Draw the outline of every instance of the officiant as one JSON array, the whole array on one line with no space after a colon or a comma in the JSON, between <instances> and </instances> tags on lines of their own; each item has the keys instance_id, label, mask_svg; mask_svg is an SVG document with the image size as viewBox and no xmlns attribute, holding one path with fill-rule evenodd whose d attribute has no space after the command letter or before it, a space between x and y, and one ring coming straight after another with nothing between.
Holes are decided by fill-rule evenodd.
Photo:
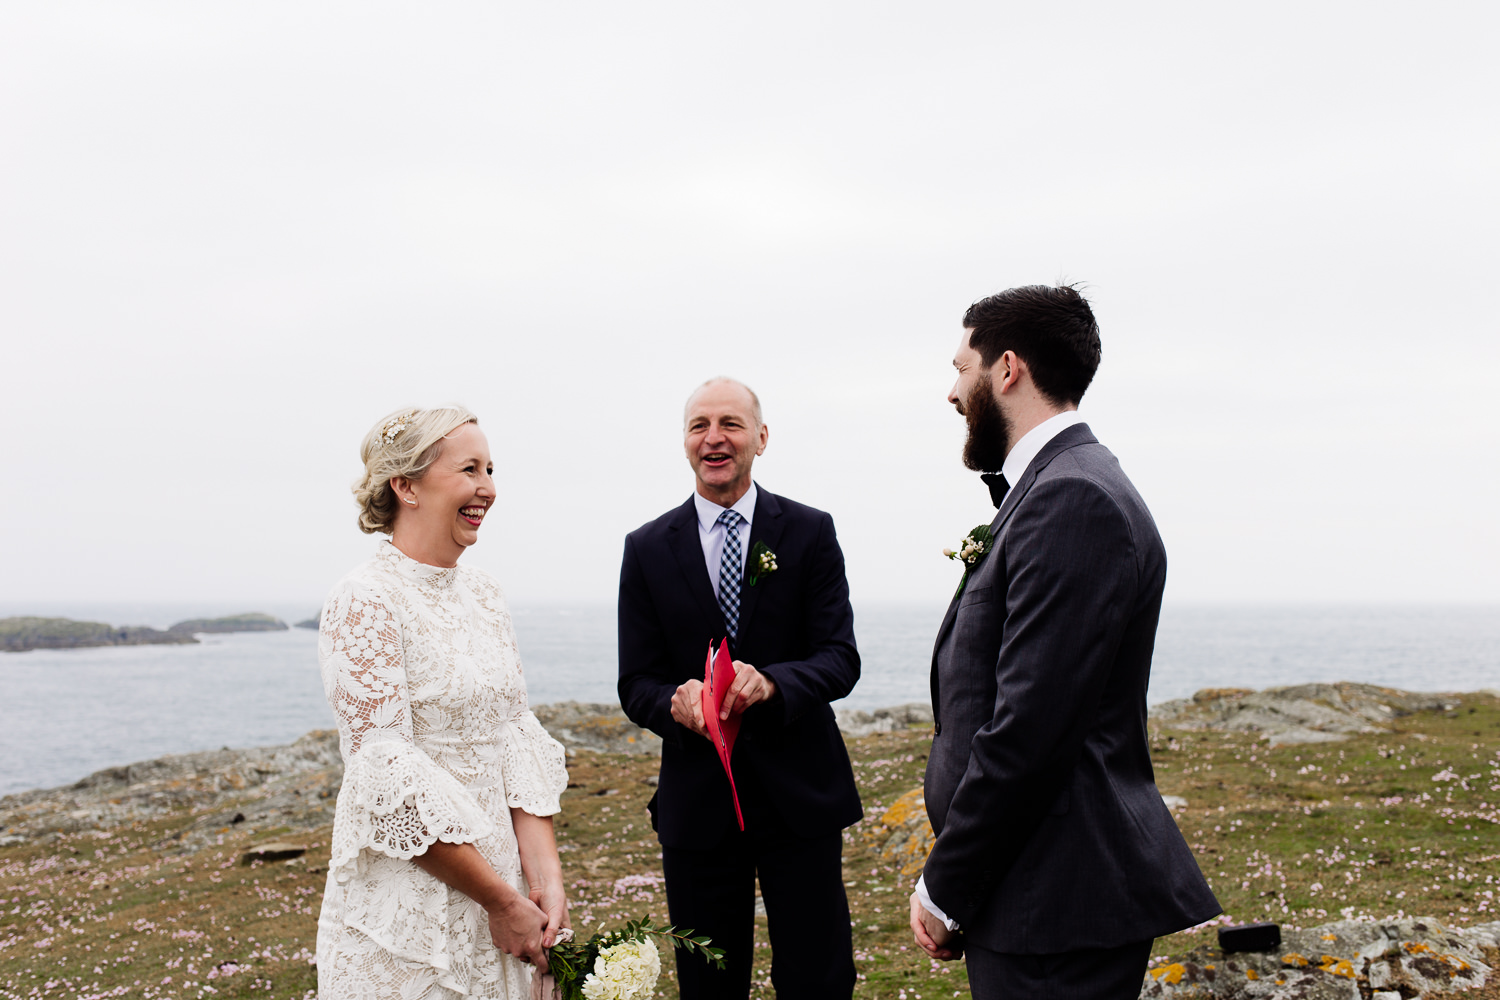
<instances>
[{"instance_id":1,"label":"officiant","mask_svg":"<svg viewBox=\"0 0 1500 1000\"><path fill-rule=\"evenodd\" d=\"M842 831L863 816L849 759L829 703L850 694L860 671L843 558L829 514L762 490L752 479L752 462L765 451L769 435L756 394L737 380L715 377L692 392L684 411L684 446L697 483L689 500L626 536L619 596L619 696L627 716L664 739L659 787L649 806L660 841L671 922L710 936L726 953L726 969L716 970L695 956L677 953L679 987L684 1000L746 997L751 984L756 879L770 924L772 986L782 999L851 997L855 980L848 905L842 878ZM745 823L740 830L729 779L703 722L704 659L710 645L728 638L736 677L721 705L720 719L741 719L731 765Z\"/></svg>"}]
</instances>

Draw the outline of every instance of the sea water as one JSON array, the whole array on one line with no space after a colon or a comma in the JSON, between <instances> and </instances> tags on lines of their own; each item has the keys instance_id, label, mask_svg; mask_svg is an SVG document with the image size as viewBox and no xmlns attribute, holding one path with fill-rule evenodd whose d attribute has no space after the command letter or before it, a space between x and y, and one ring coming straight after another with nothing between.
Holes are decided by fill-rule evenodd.
<instances>
[{"instance_id":1,"label":"sea water","mask_svg":"<svg viewBox=\"0 0 1500 1000\"><path fill-rule=\"evenodd\" d=\"M295 628L289 631L202 636L198 645L113 647L0 654L0 794L67 783L102 768L172 753L287 742L310 730L334 725L318 676L315 631ZM1190 695L1204 687L1265 687L1315 681L1354 680L1414 690L1464 691L1500 687L1500 607L1206 607L1176 606L1163 611L1148 699L1152 703ZM513 607L531 701L615 701L616 646L614 609L607 605ZM942 605L856 605L856 634L863 662L862 677L851 696L835 705L867 709L928 700L928 673L934 636L944 614ZM186 618L227 613L222 607L112 606L24 609L35 613L162 627ZM311 612L271 605L264 609L292 620ZM5 606L0 614L24 613Z\"/></svg>"}]
</instances>

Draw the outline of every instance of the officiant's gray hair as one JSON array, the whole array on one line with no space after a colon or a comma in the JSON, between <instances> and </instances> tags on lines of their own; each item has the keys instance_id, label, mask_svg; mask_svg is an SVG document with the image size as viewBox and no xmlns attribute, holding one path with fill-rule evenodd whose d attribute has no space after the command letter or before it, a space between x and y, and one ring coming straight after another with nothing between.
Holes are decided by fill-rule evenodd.
<instances>
[{"instance_id":1,"label":"officiant's gray hair","mask_svg":"<svg viewBox=\"0 0 1500 1000\"><path fill-rule=\"evenodd\" d=\"M684 422L686 426L690 404L699 392L712 385L720 383L725 383L737 386L745 391L750 398L752 405L752 416L757 429L763 425L762 409L758 396L748 385L734 378L727 376L716 376L707 380L692 391L684 404Z\"/></svg>"},{"instance_id":2,"label":"officiant's gray hair","mask_svg":"<svg viewBox=\"0 0 1500 1000\"><path fill-rule=\"evenodd\" d=\"M399 501L389 482L394 476L419 481L440 455L444 438L466 423L478 423L477 415L462 405L452 404L430 408L407 407L394 411L376 423L363 439L360 455L365 467L364 474L351 486L359 509L359 528L366 533L392 533Z\"/></svg>"}]
</instances>

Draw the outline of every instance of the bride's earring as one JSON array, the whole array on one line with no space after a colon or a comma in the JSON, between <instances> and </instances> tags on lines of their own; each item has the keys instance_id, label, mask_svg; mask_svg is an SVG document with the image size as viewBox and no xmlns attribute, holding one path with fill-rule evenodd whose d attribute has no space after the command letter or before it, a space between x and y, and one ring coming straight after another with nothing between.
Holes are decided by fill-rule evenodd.
<instances>
[{"instance_id":1,"label":"bride's earring","mask_svg":"<svg viewBox=\"0 0 1500 1000\"><path fill-rule=\"evenodd\" d=\"M416 505L415 499L403 498L405 502L411 505Z\"/></svg>"}]
</instances>

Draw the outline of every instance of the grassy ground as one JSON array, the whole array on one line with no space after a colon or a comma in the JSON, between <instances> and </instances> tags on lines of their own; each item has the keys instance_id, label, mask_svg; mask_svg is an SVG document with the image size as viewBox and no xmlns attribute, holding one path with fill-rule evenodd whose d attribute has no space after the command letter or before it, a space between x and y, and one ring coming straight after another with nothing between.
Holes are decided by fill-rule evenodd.
<instances>
[{"instance_id":1,"label":"grassy ground","mask_svg":"<svg viewBox=\"0 0 1500 1000\"><path fill-rule=\"evenodd\" d=\"M1247 735L1158 731L1153 736L1159 786L1189 801L1178 820L1232 921L1272 920L1305 927L1345 916L1431 915L1458 925L1496 919L1500 862L1500 700L1475 695L1455 713L1424 713L1404 719L1390 732L1336 743L1269 750ZM175 854L170 834L191 822L186 814L159 823L0 850L0 1000L36 997L306 997L316 988L311 955L327 857L327 830L294 838L312 849L295 862L239 867L235 860L249 843L277 839L280 831L223 832L222 843L194 854ZM847 834L845 877L853 910L860 997L919 1000L968 994L961 963L936 967L911 944L905 922L911 879L871 848L885 809L920 783L930 737L916 730L849 741L868 816ZM570 761L571 780L558 830L565 872L572 885L574 925L584 932L648 913L665 919L658 850L645 811L656 760L582 753ZM1154 949L1160 958L1213 958L1211 928L1161 938ZM755 996L769 996L769 947L760 918ZM660 983L663 997L677 996L669 974Z\"/></svg>"}]
</instances>

